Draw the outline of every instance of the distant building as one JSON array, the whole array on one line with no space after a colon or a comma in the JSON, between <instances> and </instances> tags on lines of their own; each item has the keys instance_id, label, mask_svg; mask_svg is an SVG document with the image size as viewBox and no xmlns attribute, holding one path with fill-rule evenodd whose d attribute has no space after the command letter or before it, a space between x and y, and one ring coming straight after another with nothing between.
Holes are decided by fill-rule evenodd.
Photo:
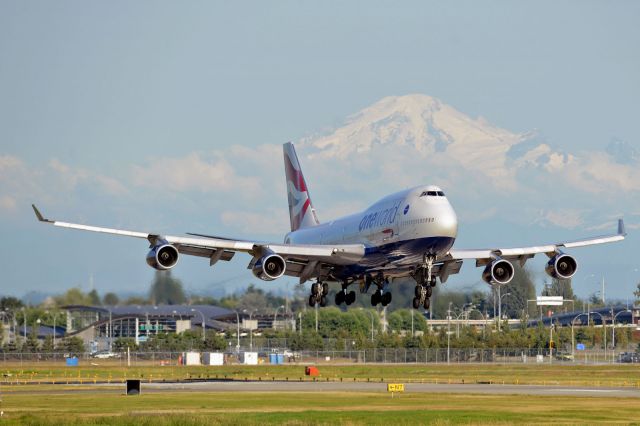
<instances>
[{"instance_id":1,"label":"distant building","mask_svg":"<svg viewBox=\"0 0 640 426\"><path fill-rule=\"evenodd\" d=\"M148 305L108 306L102 307L79 305L70 305L62 307L67 313L66 330L66 336L77 336L82 338L88 348L95 350L107 349L112 341L119 338L132 338L138 343L146 341L150 336L161 333L181 333L187 330L202 327L204 319L204 328L222 331L234 327L229 321L236 320L236 312L224 308L207 305L164 305L158 306Z\"/></svg>"}]
</instances>

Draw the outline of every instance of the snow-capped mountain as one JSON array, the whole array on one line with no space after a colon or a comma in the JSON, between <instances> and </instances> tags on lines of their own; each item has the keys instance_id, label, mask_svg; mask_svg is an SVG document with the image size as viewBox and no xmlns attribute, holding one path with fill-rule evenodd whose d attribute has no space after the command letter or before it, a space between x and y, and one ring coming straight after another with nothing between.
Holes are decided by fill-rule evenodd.
<instances>
[{"instance_id":1,"label":"snow-capped mountain","mask_svg":"<svg viewBox=\"0 0 640 426\"><path fill-rule=\"evenodd\" d=\"M494 126L482 117L473 118L431 96L416 94L412 95L387 97L349 117L344 125L327 135L309 137L303 140L303 144L312 146L315 151L311 157L344 160L400 149L408 156L416 156L431 163L445 160L470 171L477 172L497 180L511 178L518 168L534 167L551 171L562 167L571 160L571 156L555 151L534 132L519 134Z\"/></svg>"}]
</instances>

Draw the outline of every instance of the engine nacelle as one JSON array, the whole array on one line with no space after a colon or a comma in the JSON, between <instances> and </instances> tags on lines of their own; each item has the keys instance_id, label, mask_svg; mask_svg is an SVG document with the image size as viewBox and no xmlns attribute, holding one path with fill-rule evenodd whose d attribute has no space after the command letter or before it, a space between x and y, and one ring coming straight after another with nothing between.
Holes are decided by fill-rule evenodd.
<instances>
[{"instance_id":1,"label":"engine nacelle","mask_svg":"<svg viewBox=\"0 0 640 426\"><path fill-rule=\"evenodd\" d=\"M500 284L500 285L509 283L513 279L514 273L514 268L512 264L508 261L504 259L495 259L492 263L488 264L484 270L482 275L482 279L486 282L490 284Z\"/></svg>"},{"instance_id":2,"label":"engine nacelle","mask_svg":"<svg viewBox=\"0 0 640 426\"><path fill-rule=\"evenodd\" d=\"M282 257L274 253L270 253L258 258L255 262L252 268L253 274L258 278L265 281L272 281L282 276L286 269L286 262Z\"/></svg>"},{"instance_id":3,"label":"engine nacelle","mask_svg":"<svg viewBox=\"0 0 640 426\"><path fill-rule=\"evenodd\" d=\"M152 248L147 255L146 260L149 266L158 270L167 270L173 268L177 263L179 256L178 250L172 244L161 244Z\"/></svg>"},{"instance_id":4,"label":"engine nacelle","mask_svg":"<svg viewBox=\"0 0 640 426\"><path fill-rule=\"evenodd\" d=\"M574 257L566 254L560 253L551 258L547 264L545 268L546 273L553 278L560 279L569 279L576 273L577 269L577 262Z\"/></svg>"}]
</instances>

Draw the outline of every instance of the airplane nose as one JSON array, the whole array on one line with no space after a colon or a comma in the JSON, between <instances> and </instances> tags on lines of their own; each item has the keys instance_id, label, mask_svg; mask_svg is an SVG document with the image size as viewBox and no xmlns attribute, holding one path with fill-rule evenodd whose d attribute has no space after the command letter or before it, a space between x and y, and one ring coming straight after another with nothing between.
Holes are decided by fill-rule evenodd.
<instances>
[{"instance_id":1,"label":"airplane nose","mask_svg":"<svg viewBox=\"0 0 640 426\"><path fill-rule=\"evenodd\" d=\"M457 216L455 212L451 206L447 204L447 207L442 209L439 219L439 233L443 236L451 237L452 238L456 238L458 225Z\"/></svg>"}]
</instances>

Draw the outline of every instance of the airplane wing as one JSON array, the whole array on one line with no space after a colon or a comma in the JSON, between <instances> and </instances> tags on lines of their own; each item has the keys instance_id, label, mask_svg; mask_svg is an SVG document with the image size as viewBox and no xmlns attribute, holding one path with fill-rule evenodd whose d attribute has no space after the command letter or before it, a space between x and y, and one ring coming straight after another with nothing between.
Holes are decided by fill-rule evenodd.
<instances>
[{"instance_id":1,"label":"airplane wing","mask_svg":"<svg viewBox=\"0 0 640 426\"><path fill-rule=\"evenodd\" d=\"M236 252L243 252L255 257L269 250L283 257L287 263L287 275L299 276L306 279L313 277L316 266L323 264L336 265L348 265L356 262L364 256L365 249L364 245L356 244L316 245L276 244L254 241L228 239L209 236L196 237L167 236L147 232L133 231L70 223L45 218L34 204L33 209L38 220L58 227L130 237L148 240L152 247L162 242L171 244L182 254L210 258L210 266L221 260L230 260ZM249 266L253 265L255 258Z\"/></svg>"},{"instance_id":2,"label":"airplane wing","mask_svg":"<svg viewBox=\"0 0 640 426\"><path fill-rule=\"evenodd\" d=\"M567 242L526 247L510 248L470 249L451 249L447 258L454 260L475 259L477 266L482 266L499 257L511 260L519 260L523 266L525 261L540 253L544 253L551 257L562 251L562 248L570 248L609 243L623 240L626 235L623 219L619 219L617 233L613 234Z\"/></svg>"}]
</instances>

